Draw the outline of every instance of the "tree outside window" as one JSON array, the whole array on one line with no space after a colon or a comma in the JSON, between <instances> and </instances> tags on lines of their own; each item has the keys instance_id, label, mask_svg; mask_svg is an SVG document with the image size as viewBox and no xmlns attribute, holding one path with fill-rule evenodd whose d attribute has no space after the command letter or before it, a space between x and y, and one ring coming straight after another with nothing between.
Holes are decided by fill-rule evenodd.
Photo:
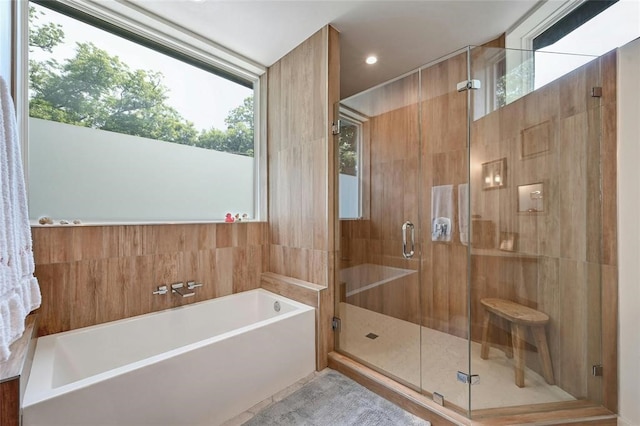
<instances>
[{"instance_id":1,"label":"tree outside window","mask_svg":"<svg viewBox=\"0 0 640 426\"><path fill-rule=\"evenodd\" d=\"M74 56L58 61L53 54L42 60L29 59L29 113L31 117L192 146L248 156L254 156L254 111L253 96L246 97L242 104L230 111L225 119L226 129L211 128L199 130L177 110L168 103L169 88L165 85L163 72L131 68L118 57L90 42L76 42ZM29 12L29 51L51 52L65 40L65 32L61 25L50 22L41 22L46 15L40 7L31 6Z\"/></svg>"}]
</instances>

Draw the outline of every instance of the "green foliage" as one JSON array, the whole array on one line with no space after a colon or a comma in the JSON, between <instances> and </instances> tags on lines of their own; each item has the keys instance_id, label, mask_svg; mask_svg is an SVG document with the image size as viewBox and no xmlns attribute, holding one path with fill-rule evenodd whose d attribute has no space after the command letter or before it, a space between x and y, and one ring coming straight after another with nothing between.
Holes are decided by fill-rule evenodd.
<instances>
[{"instance_id":1,"label":"green foliage","mask_svg":"<svg viewBox=\"0 0 640 426\"><path fill-rule=\"evenodd\" d=\"M340 128L339 143L339 173L348 175L357 176L357 129L358 129L356 125L348 123L343 123Z\"/></svg>"},{"instance_id":2,"label":"green foliage","mask_svg":"<svg viewBox=\"0 0 640 426\"><path fill-rule=\"evenodd\" d=\"M253 156L254 152L254 146L253 142L254 138L254 108L253 97L246 97L242 105L237 107L231 111L225 120L227 127L226 132L213 128L207 131L201 133L198 139L197 146L237 154Z\"/></svg>"},{"instance_id":3,"label":"green foliage","mask_svg":"<svg viewBox=\"0 0 640 426\"><path fill-rule=\"evenodd\" d=\"M89 42L76 43L75 56L67 59L60 63L52 59L42 61L30 60L30 116L43 119L159 140L244 155L253 156L253 96L246 98L242 105L231 111L225 120L228 127L225 132L214 128L198 133L193 123L183 118L177 110L167 104L168 89L163 83L163 73L146 70L132 70L116 56L112 55ZM37 20L43 13L31 6L29 43L32 48L38 48L51 53L55 47L64 40L64 33L60 25L49 23L37 26Z\"/></svg>"},{"instance_id":4,"label":"green foliage","mask_svg":"<svg viewBox=\"0 0 640 426\"><path fill-rule=\"evenodd\" d=\"M64 32L59 24L48 23L37 27L30 26L29 37L29 46L37 47L48 52L52 52L52 49L62 41L64 37ZM30 5L29 10L29 19L30 25L38 19L38 15L43 15L43 12L38 13L34 7Z\"/></svg>"},{"instance_id":5,"label":"green foliage","mask_svg":"<svg viewBox=\"0 0 640 426\"><path fill-rule=\"evenodd\" d=\"M496 108L506 105L524 96L533 90L534 72L534 64L532 59L528 59L513 68L497 80L496 85L496 97L497 103Z\"/></svg>"}]
</instances>

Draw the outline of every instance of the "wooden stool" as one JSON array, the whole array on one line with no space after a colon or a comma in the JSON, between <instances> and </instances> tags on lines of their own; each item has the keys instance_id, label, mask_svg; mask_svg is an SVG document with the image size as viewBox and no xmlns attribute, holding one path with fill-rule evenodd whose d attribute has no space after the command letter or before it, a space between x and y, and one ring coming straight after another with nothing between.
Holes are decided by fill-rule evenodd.
<instances>
[{"instance_id":1,"label":"wooden stool","mask_svg":"<svg viewBox=\"0 0 640 426\"><path fill-rule=\"evenodd\" d=\"M510 358L515 356L515 382L518 387L524 387L525 350L524 352L526 326L531 328L542 366L545 381L551 385L555 384L550 356L545 331L545 326L549 320L548 315L525 306L506 300L494 298L481 299L481 303L485 309L481 353L481 359L487 359L489 354L490 322L491 313L510 322L512 332L507 336L512 348L508 346L505 354Z\"/></svg>"}]
</instances>

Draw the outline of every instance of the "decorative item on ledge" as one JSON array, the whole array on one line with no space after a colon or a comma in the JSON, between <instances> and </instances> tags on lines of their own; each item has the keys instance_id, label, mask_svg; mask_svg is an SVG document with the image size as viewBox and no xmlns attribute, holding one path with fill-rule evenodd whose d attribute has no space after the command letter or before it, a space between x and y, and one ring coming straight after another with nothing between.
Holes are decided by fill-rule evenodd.
<instances>
[{"instance_id":1,"label":"decorative item on ledge","mask_svg":"<svg viewBox=\"0 0 640 426\"><path fill-rule=\"evenodd\" d=\"M235 216L230 213L226 213L224 222L230 223L244 221L250 220L247 214L245 213L241 215L238 213L235 214Z\"/></svg>"},{"instance_id":2,"label":"decorative item on ledge","mask_svg":"<svg viewBox=\"0 0 640 426\"><path fill-rule=\"evenodd\" d=\"M47 216L42 216L38 218L38 223L41 225L53 225L55 221L51 218ZM70 222L70 221L65 219L61 219L58 223L61 225L68 225L70 224L79 225L83 223L78 219L74 219L74 220Z\"/></svg>"},{"instance_id":3,"label":"decorative item on ledge","mask_svg":"<svg viewBox=\"0 0 640 426\"><path fill-rule=\"evenodd\" d=\"M482 164L482 186L483 190L502 188L506 186L507 171L506 158L501 158L501 159L485 163Z\"/></svg>"},{"instance_id":4,"label":"decorative item on ledge","mask_svg":"<svg viewBox=\"0 0 640 426\"><path fill-rule=\"evenodd\" d=\"M503 251L517 251L517 244L518 234L511 232L500 232L500 242L499 249Z\"/></svg>"}]
</instances>

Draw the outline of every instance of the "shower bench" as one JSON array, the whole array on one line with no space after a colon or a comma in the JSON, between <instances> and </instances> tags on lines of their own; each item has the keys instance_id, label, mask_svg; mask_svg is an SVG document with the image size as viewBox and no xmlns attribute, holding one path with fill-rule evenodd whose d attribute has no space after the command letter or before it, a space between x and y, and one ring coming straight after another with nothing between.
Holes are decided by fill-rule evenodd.
<instances>
[{"instance_id":1,"label":"shower bench","mask_svg":"<svg viewBox=\"0 0 640 426\"><path fill-rule=\"evenodd\" d=\"M505 351L508 358L515 357L515 382L518 387L524 387L525 352L524 347L527 326L531 329L538 352L545 381L551 385L555 384L549 350L545 332L545 326L549 320L548 315L533 309L508 300L493 298L483 298L480 303L485 308L481 352L481 358L487 360L489 352L490 342L491 315L494 315L504 319L510 323L510 333L508 333L508 344Z\"/></svg>"}]
</instances>

